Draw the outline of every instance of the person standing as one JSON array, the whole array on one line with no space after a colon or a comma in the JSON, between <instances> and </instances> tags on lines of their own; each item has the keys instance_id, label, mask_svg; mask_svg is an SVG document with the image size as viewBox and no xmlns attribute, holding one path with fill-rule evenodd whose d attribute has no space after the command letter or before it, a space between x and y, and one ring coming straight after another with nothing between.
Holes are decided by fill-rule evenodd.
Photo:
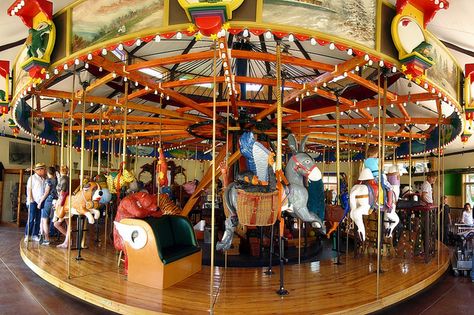
<instances>
[{"instance_id":1,"label":"person standing","mask_svg":"<svg viewBox=\"0 0 474 315\"><path fill-rule=\"evenodd\" d=\"M449 227L452 223L452 221L450 211L450 207L447 203L448 199L447 196L443 196L442 200L441 201L443 212L443 224L444 222L443 229L443 243L447 245L449 240L449 234L448 236L449 231Z\"/></svg>"},{"instance_id":2,"label":"person standing","mask_svg":"<svg viewBox=\"0 0 474 315\"><path fill-rule=\"evenodd\" d=\"M28 179L27 184L27 205L29 209L29 214L28 221L27 225L25 229L25 242L28 241L30 236L33 241L40 241L39 234L42 203L42 198L44 194L45 188L45 173L46 167L44 163L37 163L34 168L34 174Z\"/></svg>"},{"instance_id":3,"label":"person standing","mask_svg":"<svg viewBox=\"0 0 474 315\"><path fill-rule=\"evenodd\" d=\"M428 173L426 179L423 183L421 187L421 202L426 205L432 205L433 203L433 192L432 185L436 182L437 176L433 173Z\"/></svg>"},{"instance_id":4,"label":"person standing","mask_svg":"<svg viewBox=\"0 0 474 315\"><path fill-rule=\"evenodd\" d=\"M474 224L473 215L472 209L470 204L468 203L466 203L464 207L464 210L462 214L462 219L461 223L465 224L472 225Z\"/></svg>"},{"instance_id":5,"label":"person standing","mask_svg":"<svg viewBox=\"0 0 474 315\"><path fill-rule=\"evenodd\" d=\"M62 166L60 172L60 179L57 186L57 191L59 195L59 198L56 204L56 211L60 212L58 211L65 205L66 198L69 194L69 178L68 174L69 170L66 166ZM54 221L54 226L59 232L65 236L64 242L56 246L59 248L67 248L69 243L68 234L67 228L68 220L64 220L67 218L62 218L55 222ZM64 227L63 222L65 223L66 227Z\"/></svg>"},{"instance_id":6,"label":"person standing","mask_svg":"<svg viewBox=\"0 0 474 315\"><path fill-rule=\"evenodd\" d=\"M47 177L46 181L45 192L41 200L40 204L44 204L41 210L41 234L44 239L41 244L44 245L50 245L49 227L49 220L52 215L53 204L53 200L57 199L57 193L56 189L57 185L56 178L56 171L54 167L49 167L47 171Z\"/></svg>"}]
</instances>

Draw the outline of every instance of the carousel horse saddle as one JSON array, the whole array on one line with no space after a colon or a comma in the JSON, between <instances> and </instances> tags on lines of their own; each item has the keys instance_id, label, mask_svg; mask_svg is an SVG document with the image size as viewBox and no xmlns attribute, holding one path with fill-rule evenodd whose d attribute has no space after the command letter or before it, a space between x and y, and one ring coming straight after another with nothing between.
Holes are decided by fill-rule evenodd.
<instances>
[{"instance_id":1,"label":"carousel horse saddle","mask_svg":"<svg viewBox=\"0 0 474 315\"><path fill-rule=\"evenodd\" d=\"M247 192L271 192L273 191L268 184L268 182L262 181L259 180L257 176L252 173L251 171L247 171L240 174L236 177L235 184L236 188L239 189L243 190Z\"/></svg>"},{"instance_id":2,"label":"carousel horse saddle","mask_svg":"<svg viewBox=\"0 0 474 315\"><path fill-rule=\"evenodd\" d=\"M390 191L382 187L383 193L383 198L382 200L382 196L379 196L379 187L378 182L374 180L369 180L371 181L364 181L364 183L367 187L369 192L369 204L371 205L375 205L377 199L380 203L383 201L383 204L389 209L391 209L391 206L393 202L393 196L390 192Z\"/></svg>"}]
</instances>

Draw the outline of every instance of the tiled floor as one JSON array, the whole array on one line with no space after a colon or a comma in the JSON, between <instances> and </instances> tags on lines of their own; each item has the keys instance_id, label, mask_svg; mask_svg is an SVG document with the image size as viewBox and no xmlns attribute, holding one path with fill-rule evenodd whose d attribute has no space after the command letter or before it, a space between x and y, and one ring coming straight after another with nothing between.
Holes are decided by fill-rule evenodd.
<instances>
[{"instance_id":1,"label":"tiled floor","mask_svg":"<svg viewBox=\"0 0 474 315\"><path fill-rule=\"evenodd\" d=\"M472 283L470 277L454 277L451 270L447 270L449 271L436 283L431 287L408 300L376 314L398 314L402 315L415 314L455 314L459 315L464 314L474 314L474 283Z\"/></svg>"},{"instance_id":2,"label":"tiled floor","mask_svg":"<svg viewBox=\"0 0 474 315\"><path fill-rule=\"evenodd\" d=\"M56 314L60 315L85 314L112 314L112 313L81 301L49 284L39 277L24 264L19 254L19 242L22 236L22 232L15 228L0 226L0 314L4 315L9 314L20 315L27 314L31 315L42 314Z\"/></svg>"},{"instance_id":3,"label":"tiled floor","mask_svg":"<svg viewBox=\"0 0 474 315\"><path fill-rule=\"evenodd\" d=\"M62 314L113 314L107 311L83 302L50 285L33 273L22 261L19 254L18 245L23 233L15 228L0 226L0 314ZM449 271L434 286L405 302L378 313L381 314L474 314L474 286L469 277L454 278Z\"/></svg>"}]
</instances>

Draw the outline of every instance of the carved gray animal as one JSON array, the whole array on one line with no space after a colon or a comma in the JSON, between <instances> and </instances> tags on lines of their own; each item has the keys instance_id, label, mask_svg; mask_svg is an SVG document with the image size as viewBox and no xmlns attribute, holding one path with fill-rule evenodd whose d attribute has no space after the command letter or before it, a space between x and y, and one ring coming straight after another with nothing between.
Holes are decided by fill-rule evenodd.
<instances>
[{"instance_id":1,"label":"carved gray animal","mask_svg":"<svg viewBox=\"0 0 474 315\"><path fill-rule=\"evenodd\" d=\"M291 134L288 139L289 145L293 153L293 155L288 162L285 171L285 175L289 183L285 188L284 198L282 207L282 211L288 211L291 215L311 224L315 227L321 229L321 233L325 233L325 226L322 220L314 213L309 211L307 206L308 200L308 191L304 184L304 177L311 181L315 181L322 180L321 172L316 166L314 159L307 153L304 152L307 136L303 139L299 148L295 136ZM224 201L229 212L229 215L225 221L225 231L222 240L216 244L216 250L228 250L231 245L234 231L238 224L237 193L237 183L233 182L224 190ZM268 169L269 179L269 191L276 189L276 183L272 169L269 165Z\"/></svg>"}]
</instances>

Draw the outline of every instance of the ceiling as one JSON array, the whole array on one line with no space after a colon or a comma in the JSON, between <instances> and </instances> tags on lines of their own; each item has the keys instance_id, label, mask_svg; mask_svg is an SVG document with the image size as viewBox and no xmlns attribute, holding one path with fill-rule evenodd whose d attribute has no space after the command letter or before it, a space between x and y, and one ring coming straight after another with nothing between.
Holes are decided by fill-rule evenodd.
<instances>
[{"instance_id":1,"label":"ceiling","mask_svg":"<svg viewBox=\"0 0 474 315\"><path fill-rule=\"evenodd\" d=\"M474 63L474 30L474 23L471 18L474 14L474 7L471 0L456 0L451 2L449 10L442 10L437 14L432 22L428 25L428 29L440 39L452 45L451 51L462 67L467 63ZM27 29L17 17L10 17L6 13L11 1L2 1L0 4L0 33L0 59L6 59L13 61L18 51L20 46L17 46L1 51L1 47L11 44L23 39L27 36ZM465 146L458 140L449 146L447 152L452 152L461 151L465 149L474 149L474 140L470 140ZM54 11L56 12L74 1L68 0L56 0L54 3ZM395 3L397 1L393 0L389 2ZM142 53L146 53L145 48ZM326 59L322 62L328 62Z\"/></svg>"}]
</instances>

